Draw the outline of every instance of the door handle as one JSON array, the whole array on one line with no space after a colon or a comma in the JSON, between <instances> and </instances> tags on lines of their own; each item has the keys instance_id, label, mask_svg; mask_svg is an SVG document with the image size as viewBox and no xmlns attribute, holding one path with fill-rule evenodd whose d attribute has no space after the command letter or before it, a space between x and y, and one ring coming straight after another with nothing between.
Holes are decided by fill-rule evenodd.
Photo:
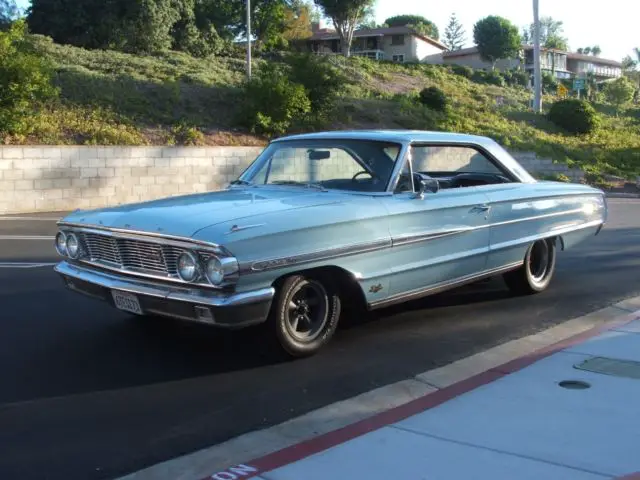
<instances>
[{"instance_id":1,"label":"door handle","mask_svg":"<svg viewBox=\"0 0 640 480\"><path fill-rule=\"evenodd\" d=\"M471 209L471 212L479 212L477 213L484 212L488 212L491 210L491 206L487 205L478 205L480 206L476 206Z\"/></svg>"}]
</instances>

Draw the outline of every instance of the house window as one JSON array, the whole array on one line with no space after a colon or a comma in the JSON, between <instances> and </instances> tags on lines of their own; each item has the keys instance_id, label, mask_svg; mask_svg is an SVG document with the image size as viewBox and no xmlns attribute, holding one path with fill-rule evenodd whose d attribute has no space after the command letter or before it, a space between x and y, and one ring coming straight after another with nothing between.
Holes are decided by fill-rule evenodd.
<instances>
[{"instance_id":1,"label":"house window","mask_svg":"<svg viewBox=\"0 0 640 480\"><path fill-rule=\"evenodd\" d=\"M397 55L393 55L392 58L393 62L404 63L404 54L401 54Z\"/></svg>"},{"instance_id":2,"label":"house window","mask_svg":"<svg viewBox=\"0 0 640 480\"><path fill-rule=\"evenodd\" d=\"M404 45L405 43L405 36L403 35L392 35L391 44L394 45Z\"/></svg>"}]
</instances>

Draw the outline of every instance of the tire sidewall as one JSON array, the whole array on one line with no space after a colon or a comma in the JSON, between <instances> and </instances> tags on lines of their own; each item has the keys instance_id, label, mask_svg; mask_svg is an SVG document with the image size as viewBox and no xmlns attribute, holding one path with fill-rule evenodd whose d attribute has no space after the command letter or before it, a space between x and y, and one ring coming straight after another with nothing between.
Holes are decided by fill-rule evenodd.
<instances>
[{"instance_id":1,"label":"tire sidewall","mask_svg":"<svg viewBox=\"0 0 640 480\"><path fill-rule=\"evenodd\" d=\"M526 281L529 286L533 291L540 292L546 289L549 285L555 273L556 261L556 248L555 241L551 240L544 240L546 243L549 250L549 259L546 272L542 281L537 281L535 280L530 268L530 260L534 247L537 242L533 243L529 248L525 257L525 265L524 265Z\"/></svg>"},{"instance_id":2,"label":"tire sidewall","mask_svg":"<svg viewBox=\"0 0 640 480\"><path fill-rule=\"evenodd\" d=\"M314 354L330 341L337 327L340 315L341 307L340 300L336 290L323 278L310 276L296 275L286 279L279 288L277 298L272 310L273 321L275 328L276 337L281 347L290 355L296 357L302 357ZM297 288L302 284L307 282L315 282L320 284L324 291L324 295L327 302L327 318L320 335L312 341L304 342L297 339L291 334L287 316L287 306Z\"/></svg>"}]
</instances>

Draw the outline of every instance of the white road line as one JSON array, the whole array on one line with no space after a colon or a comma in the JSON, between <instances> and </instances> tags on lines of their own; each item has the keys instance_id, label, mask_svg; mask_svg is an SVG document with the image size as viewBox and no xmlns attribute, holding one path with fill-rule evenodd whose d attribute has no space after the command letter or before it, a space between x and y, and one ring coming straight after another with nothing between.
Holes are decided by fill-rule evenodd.
<instances>
[{"instance_id":1,"label":"white road line","mask_svg":"<svg viewBox=\"0 0 640 480\"><path fill-rule=\"evenodd\" d=\"M30 235L32 236L26 235L0 235L0 240L48 240L50 241L55 239L55 236L35 235Z\"/></svg>"},{"instance_id":2,"label":"white road line","mask_svg":"<svg viewBox=\"0 0 640 480\"><path fill-rule=\"evenodd\" d=\"M4 216L0 216L0 221L58 221L58 220L63 217L20 217Z\"/></svg>"},{"instance_id":3,"label":"white road line","mask_svg":"<svg viewBox=\"0 0 640 480\"><path fill-rule=\"evenodd\" d=\"M16 268L20 269L48 267L56 265L56 263L45 263L39 262L41 263L27 262L0 262L0 269L5 268Z\"/></svg>"}]
</instances>

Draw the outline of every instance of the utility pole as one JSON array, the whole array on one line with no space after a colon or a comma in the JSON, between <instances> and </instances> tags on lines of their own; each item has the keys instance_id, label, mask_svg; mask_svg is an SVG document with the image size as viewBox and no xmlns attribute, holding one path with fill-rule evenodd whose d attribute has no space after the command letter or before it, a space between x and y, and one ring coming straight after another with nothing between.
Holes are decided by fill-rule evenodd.
<instances>
[{"instance_id":1,"label":"utility pole","mask_svg":"<svg viewBox=\"0 0 640 480\"><path fill-rule=\"evenodd\" d=\"M533 0L534 18L534 95L534 101L533 108L536 113L540 113L542 110L542 85L541 72L540 57L541 53L540 42L540 32L539 9L539 0Z\"/></svg>"},{"instance_id":2,"label":"utility pole","mask_svg":"<svg viewBox=\"0 0 640 480\"><path fill-rule=\"evenodd\" d=\"M251 63L252 61L251 36L251 0L246 0L246 24L247 46L247 52L246 69L247 79L250 80L252 75Z\"/></svg>"}]
</instances>

